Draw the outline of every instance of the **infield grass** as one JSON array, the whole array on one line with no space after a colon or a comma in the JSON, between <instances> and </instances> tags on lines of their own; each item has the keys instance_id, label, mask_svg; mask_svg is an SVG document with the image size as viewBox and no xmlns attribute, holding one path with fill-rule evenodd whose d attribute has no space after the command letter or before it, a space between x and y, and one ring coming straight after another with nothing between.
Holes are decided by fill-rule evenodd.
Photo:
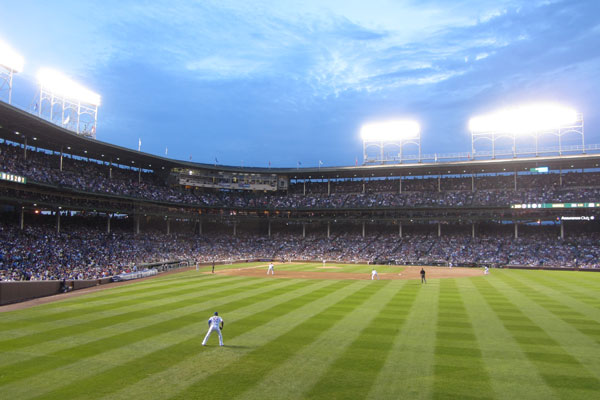
<instances>
[{"instance_id":1,"label":"infield grass","mask_svg":"<svg viewBox=\"0 0 600 400\"><path fill-rule=\"evenodd\" d=\"M341 280L257 278L206 274L207 267L138 282L23 310L0 313L0 392L5 399L396 399L591 399L600 398L600 273L584 272L492 270L489 276L431 280L425 285L416 280ZM200 345L207 328L207 320L216 310L225 320L224 338L226 346L221 349L214 334L205 348ZM353 265L337 269L321 269L322 263L275 266L301 271L370 273L371 266ZM222 266L217 268L263 267L265 263ZM377 266L378 272L395 271L399 268Z\"/></svg>"}]
</instances>

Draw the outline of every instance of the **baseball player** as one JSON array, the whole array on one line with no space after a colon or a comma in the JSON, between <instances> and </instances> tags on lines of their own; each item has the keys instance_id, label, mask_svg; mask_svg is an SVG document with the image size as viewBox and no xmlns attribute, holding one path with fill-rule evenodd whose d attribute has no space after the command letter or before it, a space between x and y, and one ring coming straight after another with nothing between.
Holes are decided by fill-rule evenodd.
<instances>
[{"instance_id":1,"label":"baseball player","mask_svg":"<svg viewBox=\"0 0 600 400\"><path fill-rule=\"evenodd\" d=\"M268 267L267 274L267 276L270 272L273 276L274 274L274 266L272 262L271 262Z\"/></svg>"},{"instance_id":2,"label":"baseball player","mask_svg":"<svg viewBox=\"0 0 600 400\"><path fill-rule=\"evenodd\" d=\"M374 280L376 277L377 281L379 279L378 276L377 271L374 269L372 269L371 276L371 280Z\"/></svg>"},{"instance_id":3,"label":"baseball player","mask_svg":"<svg viewBox=\"0 0 600 400\"><path fill-rule=\"evenodd\" d=\"M426 276L425 278L426 273L423 267L420 272L422 283L426 283Z\"/></svg>"},{"instance_id":4,"label":"baseball player","mask_svg":"<svg viewBox=\"0 0 600 400\"><path fill-rule=\"evenodd\" d=\"M484 275L488 275L489 274L489 270L488 266L485 266L484 273Z\"/></svg>"},{"instance_id":5,"label":"baseball player","mask_svg":"<svg viewBox=\"0 0 600 400\"><path fill-rule=\"evenodd\" d=\"M213 331L217 331L219 338L219 345L224 347L223 340L221 330L223 329L224 323L223 319L219 315L218 317L218 312L215 312L213 316L208 319L208 323L209 327L208 331L202 343L202 346L205 346L208 339Z\"/></svg>"}]
</instances>

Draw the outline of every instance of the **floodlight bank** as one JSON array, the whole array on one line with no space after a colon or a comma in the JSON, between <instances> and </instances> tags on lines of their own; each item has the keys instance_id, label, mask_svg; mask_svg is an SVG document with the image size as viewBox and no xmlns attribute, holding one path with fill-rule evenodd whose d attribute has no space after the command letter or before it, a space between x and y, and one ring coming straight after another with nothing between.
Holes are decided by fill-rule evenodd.
<instances>
[{"instance_id":1,"label":"floodlight bank","mask_svg":"<svg viewBox=\"0 0 600 400\"><path fill-rule=\"evenodd\" d=\"M95 106L100 106L100 96L68 78L60 72L47 68L43 68L39 70L37 77L39 82L43 87L52 92L63 96L72 99Z\"/></svg>"},{"instance_id":2,"label":"floodlight bank","mask_svg":"<svg viewBox=\"0 0 600 400\"><path fill-rule=\"evenodd\" d=\"M3 66L12 71L18 73L22 71L24 66L24 58L13 50L9 45L4 42L0 40L0 65Z\"/></svg>"},{"instance_id":3,"label":"floodlight bank","mask_svg":"<svg viewBox=\"0 0 600 400\"><path fill-rule=\"evenodd\" d=\"M489 114L471 118L469 122L469 129L473 132L498 132L512 134L523 134L535 132L540 132L557 129L573 124L577 121L577 112L570 108L556 104L548 103L524 105L502 110Z\"/></svg>"},{"instance_id":4,"label":"floodlight bank","mask_svg":"<svg viewBox=\"0 0 600 400\"><path fill-rule=\"evenodd\" d=\"M420 132L420 126L418 122L411 120L393 120L395 121L390 121L365 124L361 129L361 136L364 141L399 141L403 140L414 139L418 137Z\"/></svg>"}]
</instances>

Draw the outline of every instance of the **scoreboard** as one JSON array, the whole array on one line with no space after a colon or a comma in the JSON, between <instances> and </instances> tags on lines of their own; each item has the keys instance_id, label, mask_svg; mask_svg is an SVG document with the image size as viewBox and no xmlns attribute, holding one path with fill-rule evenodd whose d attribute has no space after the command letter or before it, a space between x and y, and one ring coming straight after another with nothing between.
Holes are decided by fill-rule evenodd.
<instances>
[{"instance_id":1,"label":"scoreboard","mask_svg":"<svg viewBox=\"0 0 600 400\"><path fill-rule=\"evenodd\" d=\"M580 203L538 203L516 204L512 204L510 208L517 209L554 209L577 208L600 208L600 202L584 202Z\"/></svg>"},{"instance_id":2,"label":"scoreboard","mask_svg":"<svg viewBox=\"0 0 600 400\"><path fill-rule=\"evenodd\" d=\"M24 177L8 173L2 172L0 172L0 180L1 180L26 184L26 178Z\"/></svg>"}]
</instances>

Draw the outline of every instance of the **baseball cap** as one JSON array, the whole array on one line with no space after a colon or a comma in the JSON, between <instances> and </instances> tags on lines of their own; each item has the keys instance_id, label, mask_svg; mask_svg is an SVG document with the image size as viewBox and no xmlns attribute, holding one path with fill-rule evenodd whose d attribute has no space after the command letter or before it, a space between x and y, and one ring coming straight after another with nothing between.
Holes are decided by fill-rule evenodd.
<instances>
[{"instance_id":1,"label":"baseball cap","mask_svg":"<svg viewBox=\"0 0 600 400\"><path fill-rule=\"evenodd\" d=\"M214 315L218 315L218 312L215 312Z\"/></svg>"}]
</instances>

